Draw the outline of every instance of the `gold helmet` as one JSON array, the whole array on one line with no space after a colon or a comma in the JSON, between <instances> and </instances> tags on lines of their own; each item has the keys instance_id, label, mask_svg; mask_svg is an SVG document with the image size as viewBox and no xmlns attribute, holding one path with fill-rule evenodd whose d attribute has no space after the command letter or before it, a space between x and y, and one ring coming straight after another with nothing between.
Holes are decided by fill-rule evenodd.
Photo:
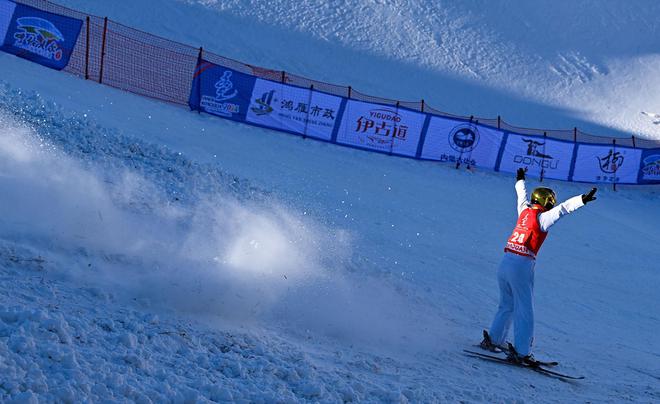
<instances>
[{"instance_id":1,"label":"gold helmet","mask_svg":"<svg viewBox=\"0 0 660 404\"><path fill-rule=\"evenodd\" d=\"M549 188L544 187L540 187L533 190L531 197L531 203L541 205L544 209L549 210L555 206L556 202L556 196L553 190Z\"/></svg>"}]
</instances>

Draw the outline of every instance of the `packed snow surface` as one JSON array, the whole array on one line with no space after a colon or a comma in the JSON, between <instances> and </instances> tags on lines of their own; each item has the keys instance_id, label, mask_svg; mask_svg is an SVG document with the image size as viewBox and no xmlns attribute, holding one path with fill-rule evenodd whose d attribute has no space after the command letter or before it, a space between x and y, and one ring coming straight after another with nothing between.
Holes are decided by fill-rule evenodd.
<instances>
[{"instance_id":1,"label":"packed snow surface","mask_svg":"<svg viewBox=\"0 0 660 404\"><path fill-rule=\"evenodd\" d=\"M279 402L492 402L531 401L653 402L660 400L660 352L657 342L660 271L660 198L655 187L600 188L595 201L553 227L536 265L536 356L561 361L560 371L587 377L577 384L558 381L525 370L466 358L460 351L476 343L494 315L498 294L495 273L504 241L515 221L514 179L498 173L479 172L348 149L237 124L124 93L0 54L0 385L0 401ZM659 6L654 2L488 2L309 2L161 1L157 13L148 1L114 2L66 0L64 4L245 61L342 84L352 84L364 92L401 99L424 99L449 112L491 116L501 113L510 122L527 126L578 127L600 134L660 138L658 90ZM586 192L587 185L549 182L561 199Z\"/></svg>"}]
</instances>

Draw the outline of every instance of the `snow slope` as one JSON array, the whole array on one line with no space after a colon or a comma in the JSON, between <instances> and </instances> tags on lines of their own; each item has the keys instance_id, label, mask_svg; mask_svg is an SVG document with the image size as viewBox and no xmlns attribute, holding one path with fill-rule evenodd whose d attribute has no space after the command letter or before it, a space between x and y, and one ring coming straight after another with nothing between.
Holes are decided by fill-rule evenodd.
<instances>
[{"instance_id":1,"label":"snow slope","mask_svg":"<svg viewBox=\"0 0 660 404\"><path fill-rule=\"evenodd\" d=\"M599 190L599 200L557 225L536 265L537 355L562 361L562 371L587 375L585 382L571 384L543 378L538 374L464 358L459 351L475 342L492 317L497 299L494 270L501 255L502 241L515 220L513 180L501 174L456 170L451 167L372 154L235 124L116 91L0 54L0 179L2 222L0 229L0 400L151 401L337 402L552 401L660 401L658 351L655 341L660 319L652 309L660 303L658 190L650 186ZM368 20L354 18L375 5L333 7L271 18L270 9L231 2L198 4L163 2L156 19L143 1L128 9L117 2L66 3L186 42L208 43L229 56L334 81L361 80L365 91L386 95L418 93L424 78L435 77L439 86L452 82L457 106L485 111L502 107L497 100L515 100L509 107L522 119L542 118L555 122L592 121L583 111L536 102L512 86L514 97L478 84L450 62L433 65L425 53L406 63L393 42L377 51L371 42L310 37L306 22L356 39ZM252 35L237 35L232 42L209 43L209 24L198 25L198 18L251 27ZM584 185L550 182L561 198L584 192ZM357 58L354 70L343 72L328 55ZM611 84L635 78L632 70L606 75ZM631 6L619 15L642 18L648 11ZM463 90L485 95L474 105L460 95ZM431 3L411 4L412 15L423 15ZM611 5L590 11L604 18L612 12ZM477 12L476 6L454 7L454 13ZM387 80L402 73L416 72L401 82ZM591 18L590 29L597 33L602 19ZM534 12L511 6L523 19ZM274 3L275 10L306 5ZM621 124L627 130L638 124L632 117ZM382 9L383 18L404 18ZM460 47L461 36L446 33ZM631 61L652 52L641 49ZM593 127L612 125L596 119ZM277 46L278 39L297 46ZM535 49L535 41L518 45ZM298 26L285 18L300 17ZM402 31L414 36L410 24ZM536 88L544 95L546 82Z\"/></svg>"},{"instance_id":2,"label":"snow slope","mask_svg":"<svg viewBox=\"0 0 660 404\"><path fill-rule=\"evenodd\" d=\"M468 116L495 117L499 114L508 122L517 126L556 129L579 129L601 136L638 136L660 140L660 126L642 112L660 113L660 80L657 73L660 55L660 30L656 16L660 13L660 4L652 0L615 1L583 0L576 2L539 1L532 3L522 1L490 2L486 0L467 2L416 0L380 1L268 1L167 0L159 2L158 11L134 12L133 1L95 2L67 0L64 4L100 15L108 15L121 22L170 38L253 64L288 71L322 81L352 86L362 92L391 99L410 100L425 99L428 104L446 112Z\"/></svg>"}]
</instances>

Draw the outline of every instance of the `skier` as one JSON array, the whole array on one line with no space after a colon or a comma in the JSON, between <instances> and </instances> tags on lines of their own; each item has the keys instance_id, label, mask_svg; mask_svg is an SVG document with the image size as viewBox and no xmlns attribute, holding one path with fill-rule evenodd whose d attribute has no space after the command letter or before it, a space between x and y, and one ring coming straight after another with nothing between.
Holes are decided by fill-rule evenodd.
<instances>
[{"instance_id":1,"label":"skier","mask_svg":"<svg viewBox=\"0 0 660 404\"><path fill-rule=\"evenodd\" d=\"M525 184L525 169L518 168L516 182L518 221L504 249L505 253L497 273L500 292L499 306L489 331L483 330L484 338L480 345L484 349L497 352L504 342L513 317L514 339L513 349L508 349L508 359L518 364L534 365L535 361L530 352L533 340L534 317L533 308L533 294L535 258L547 235L547 231L562 217L573 212L587 203L596 199L594 195L597 189L593 187L588 193L570 198L557 206L555 192L548 188L540 187L533 190L530 203L528 202Z\"/></svg>"}]
</instances>

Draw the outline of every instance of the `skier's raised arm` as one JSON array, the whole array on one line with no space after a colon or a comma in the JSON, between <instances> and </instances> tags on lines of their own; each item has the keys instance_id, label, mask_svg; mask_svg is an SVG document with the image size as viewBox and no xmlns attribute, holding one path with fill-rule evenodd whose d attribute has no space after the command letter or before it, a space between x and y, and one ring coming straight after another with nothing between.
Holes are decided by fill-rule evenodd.
<instances>
[{"instance_id":1,"label":"skier's raised arm","mask_svg":"<svg viewBox=\"0 0 660 404\"><path fill-rule=\"evenodd\" d=\"M594 195L597 189L593 188L589 193L573 197L556 206L548 211L544 212L539 215L539 223L541 230L545 232L560 219L564 216L573 212L587 203L596 199Z\"/></svg>"},{"instance_id":2,"label":"skier's raised arm","mask_svg":"<svg viewBox=\"0 0 660 404\"><path fill-rule=\"evenodd\" d=\"M519 216L523 210L528 207L528 197L525 184L525 170L522 168L518 168L516 176L516 182L515 187L517 195L517 212Z\"/></svg>"}]
</instances>

